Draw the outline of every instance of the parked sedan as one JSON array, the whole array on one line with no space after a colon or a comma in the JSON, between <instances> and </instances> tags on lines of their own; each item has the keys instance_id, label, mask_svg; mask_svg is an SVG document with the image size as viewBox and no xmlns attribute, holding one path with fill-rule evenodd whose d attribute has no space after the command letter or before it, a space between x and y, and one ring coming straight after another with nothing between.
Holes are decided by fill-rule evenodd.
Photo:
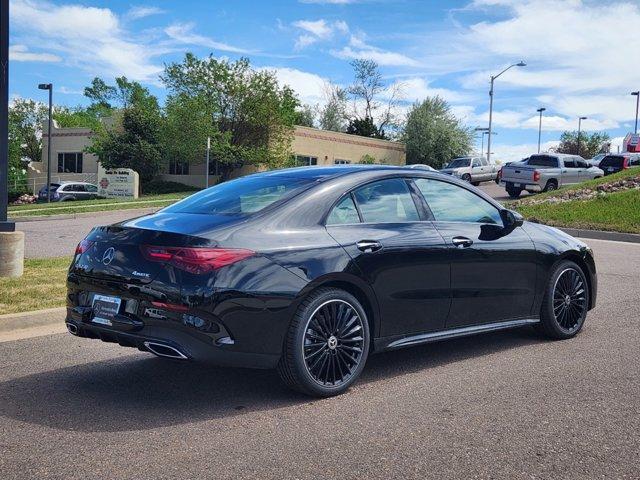
<instances>
[{"instance_id":1,"label":"parked sedan","mask_svg":"<svg viewBox=\"0 0 640 480\"><path fill-rule=\"evenodd\" d=\"M97 185L85 182L63 182L61 183L51 183L51 201L66 201L87 200L99 198ZM47 189L44 185L39 191L38 196L38 200L43 201L47 201Z\"/></svg>"},{"instance_id":2,"label":"parked sedan","mask_svg":"<svg viewBox=\"0 0 640 480\"><path fill-rule=\"evenodd\" d=\"M277 369L285 384L308 395L329 396L341 393L358 379L368 358L373 353L486 332L531 325L552 339L569 339L578 333L596 301L597 280L593 254L586 244L554 228L525 222L518 213L506 209L488 196L457 179L422 170L380 166L343 166L289 169L252 175L208 188L154 214L95 229L78 245L68 275L67 328L73 335L117 343L181 361L209 361L222 365Z\"/></svg>"}]
</instances>

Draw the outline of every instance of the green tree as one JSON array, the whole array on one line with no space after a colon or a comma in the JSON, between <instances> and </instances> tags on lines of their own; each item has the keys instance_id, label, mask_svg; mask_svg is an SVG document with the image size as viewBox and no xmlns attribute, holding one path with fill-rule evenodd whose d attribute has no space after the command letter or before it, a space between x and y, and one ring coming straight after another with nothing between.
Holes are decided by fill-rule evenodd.
<instances>
[{"instance_id":1,"label":"green tree","mask_svg":"<svg viewBox=\"0 0 640 480\"><path fill-rule=\"evenodd\" d=\"M591 133L583 132L580 133L580 148L578 149L578 131L564 131L560 138L560 144L556 149L557 153L578 154L585 158L591 158L597 154L605 151L610 141L610 136L605 132L595 132Z\"/></svg>"},{"instance_id":2,"label":"green tree","mask_svg":"<svg viewBox=\"0 0 640 480\"><path fill-rule=\"evenodd\" d=\"M350 120L349 124L347 128L346 133L356 135L375 138L384 139L386 138L383 131L380 131L376 125L371 117L366 117L362 118L357 118Z\"/></svg>"},{"instance_id":3,"label":"green tree","mask_svg":"<svg viewBox=\"0 0 640 480\"><path fill-rule=\"evenodd\" d=\"M312 107L308 103L300 106L295 112L295 116L294 123L296 125L310 127L314 127L315 123L315 113Z\"/></svg>"},{"instance_id":4,"label":"green tree","mask_svg":"<svg viewBox=\"0 0 640 480\"><path fill-rule=\"evenodd\" d=\"M406 145L408 164L420 163L429 165L435 168L440 168L453 158L467 154L472 149L473 141L472 132L467 128L451 113L450 108L446 101L439 97L427 97L424 101L415 103L408 114L402 138Z\"/></svg>"},{"instance_id":5,"label":"green tree","mask_svg":"<svg viewBox=\"0 0 640 480\"><path fill-rule=\"evenodd\" d=\"M212 137L212 162L217 162L223 179L236 167L246 164L260 164L274 169L289 163L293 128L298 116L299 100L288 86L280 87L274 72L265 70L253 70L247 58L234 61L220 60L211 56L201 59L188 52L182 62L167 65L161 78L169 92L166 111L166 132L163 136L171 141L166 146L167 157L192 162L202 162L206 137Z\"/></svg>"},{"instance_id":6,"label":"green tree","mask_svg":"<svg viewBox=\"0 0 640 480\"><path fill-rule=\"evenodd\" d=\"M376 160L375 157L369 154L364 154L358 163L361 164L365 164L369 165L372 164L376 164Z\"/></svg>"},{"instance_id":7,"label":"green tree","mask_svg":"<svg viewBox=\"0 0 640 480\"><path fill-rule=\"evenodd\" d=\"M101 129L97 134L92 145L88 150L99 156L101 163L108 168L130 168L138 172L142 189L145 183L150 181L159 173L162 161L160 137L162 117L156 96L151 95L147 89L134 82L129 84L132 94L126 99L113 127ZM105 107L104 102L97 102L100 106Z\"/></svg>"},{"instance_id":8,"label":"green tree","mask_svg":"<svg viewBox=\"0 0 640 480\"><path fill-rule=\"evenodd\" d=\"M23 158L29 161L41 162L42 144L41 140L42 134L42 126L48 115L48 110L46 106L40 103L30 99L16 99L9 108L10 149L12 141L14 152L13 154L14 162L18 155L15 153L16 145L19 145L20 152L18 161Z\"/></svg>"},{"instance_id":9,"label":"green tree","mask_svg":"<svg viewBox=\"0 0 640 480\"><path fill-rule=\"evenodd\" d=\"M324 92L325 101L324 105L319 112L319 123L321 128L325 130L340 132L345 132L348 120L347 109L347 91L333 84L327 83L325 86L325 94Z\"/></svg>"}]
</instances>

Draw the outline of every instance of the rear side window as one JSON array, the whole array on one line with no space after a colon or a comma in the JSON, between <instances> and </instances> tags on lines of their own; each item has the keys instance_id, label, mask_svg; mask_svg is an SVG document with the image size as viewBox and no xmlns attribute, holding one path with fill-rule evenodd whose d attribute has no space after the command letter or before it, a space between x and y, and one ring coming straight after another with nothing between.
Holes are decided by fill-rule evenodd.
<instances>
[{"instance_id":1,"label":"rear side window","mask_svg":"<svg viewBox=\"0 0 640 480\"><path fill-rule=\"evenodd\" d=\"M558 166L557 158L553 157L537 155L532 155L527 162L527 165L532 166L547 168L554 168Z\"/></svg>"},{"instance_id":2,"label":"rear side window","mask_svg":"<svg viewBox=\"0 0 640 480\"><path fill-rule=\"evenodd\" d=\"M575 168L577 167L575 159L571 158L566 158L568 159L564 159L563 163L566 168Z\"/></svg>"},{"instance_id":3,"label":"rear side window","mask_svg":"<svg viewBox=\"0 0 640 480\"><path fill-rule=\"evenodd\" d=\"M311 178L287 177L280 175L267 176L261 175L255 175L241 178L223 183L199 192L184 199L164 209L163 212L226 215L248 215L259 211L279 201L283 201L310 187L315 181Z\"/></svg>"},{"instance_id":4,"label":"rear side window","mask_svg":"<svg viewBox=\"0 0 640 480\"><path fill-rule=\"evenodd\" d=\"M607 156L600 162L599 167L608 167L623 168L624 156L612 155Z\"/></svg>"},{"instance_id":5,"label":"rear side window","mask_svg":"<svg viewBox=\"0 0 640 480\"><path fill-rule=\"evenodd\" d=\"M354 191L354 195L364 222L373 223L385 223L396 222L419 221L418 211L405 181L401 179L389 179L371 183Z\"/></svg>"},{"instance_id":6,"label":"rear side window","mask_svg":"<svg viewBox=\"0 0 640 480\"><path fill-rule=\"evenodd\" d=\"M345 224L360 223L360 219L355 205L351 196L352 195L348 195L340 201L333 209L327 219L326 224L331 225Z\"/></svg>"},{"instance_id":7,"label":"rear side window","mask_svg":"<svg viewBox=\"0 0 640 480\"><path fill-rule=\"evenodd\" d=\"M433 214L435 221L479 223L501 224L502 222L498 209L480 197L462 187L441 181L429 179L415 179L414 182L424 197Z\"/></svg>"}]
</instances>

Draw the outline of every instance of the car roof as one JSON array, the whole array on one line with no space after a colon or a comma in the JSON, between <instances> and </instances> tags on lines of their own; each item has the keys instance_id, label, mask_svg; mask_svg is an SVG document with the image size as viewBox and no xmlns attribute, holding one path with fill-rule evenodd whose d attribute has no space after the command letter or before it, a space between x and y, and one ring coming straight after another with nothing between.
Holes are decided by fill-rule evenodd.
<instances>
[{"instance_id":1,"label":"car roof","mask_svg":"<svg viewBox=\"0 0 640 480\"><path fill-rule=\"evenodd\" d=\"M358 165L316 166L308 166L289 168L252 174L251 177L256 175L265 176L297 178L315 180L323 180L357 172L383 170L402 170L406 171L406 165L397 166L381 165Z\"/></svg>"},{"instance_id":2,"label":"car roof","mask_svg":"<svg viewBox=\"0 0 640 480\"><path fill-rule=\"evenodd\" d=\"M91 185L95 185L89 182L75 181L61 181L60 184L60 186L70 184L76 184Z\"/></svg>"}]
</instances>

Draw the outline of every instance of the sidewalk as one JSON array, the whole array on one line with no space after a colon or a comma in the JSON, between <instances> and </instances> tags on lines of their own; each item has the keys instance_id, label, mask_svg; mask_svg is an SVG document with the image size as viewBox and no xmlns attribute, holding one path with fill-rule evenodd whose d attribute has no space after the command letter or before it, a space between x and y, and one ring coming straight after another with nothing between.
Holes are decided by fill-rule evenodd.
<instances>
[{"instance_id":1,"label":"sidewalk","mask_svg":"<svg viewBox=\"0 0 640 480\"><path fill-rule=\"evenodd\" d=\"M67 308L63 307L48 309L19 313L0 315L0 343L22 339L65 332L66 327L64 322Z\"/></svg>"}]
</instances>

